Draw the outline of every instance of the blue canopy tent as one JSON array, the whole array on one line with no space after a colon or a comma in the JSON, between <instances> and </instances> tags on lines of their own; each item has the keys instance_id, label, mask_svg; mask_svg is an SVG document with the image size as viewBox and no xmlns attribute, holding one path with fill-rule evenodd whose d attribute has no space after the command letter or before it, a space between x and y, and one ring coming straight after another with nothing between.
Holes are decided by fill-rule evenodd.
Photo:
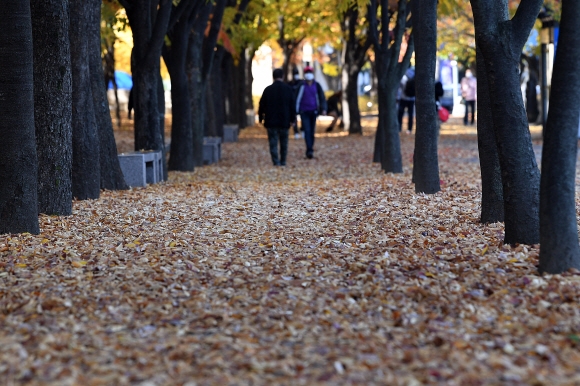
<instances>
[{"instance_id":1,"label":"blue canopy tent","mask_svg":"<svg viewBox=\"0 0 580 386\"><path fill-rule=\"evenodd\" d=\"M130 90L133 86L132 76L129 74L125 72L121 71L115 71L115 79L118 89L123 89ZM109 82L108 88L111 89L113 88L113 83Z\"/></svg>"}]
</instances>

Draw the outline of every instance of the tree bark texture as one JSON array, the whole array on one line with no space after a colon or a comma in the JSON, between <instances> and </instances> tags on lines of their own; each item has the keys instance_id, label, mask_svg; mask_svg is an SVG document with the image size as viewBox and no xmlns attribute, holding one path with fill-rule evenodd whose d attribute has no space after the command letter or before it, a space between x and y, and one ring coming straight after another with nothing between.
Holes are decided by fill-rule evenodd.
<instances>
[{"instance_id":1,"label":"tree bark texture","mask_svg":"<svg viewBox=\"0 0 580 386\"><path fill-rule=\"evenodd\" d=\"M392 42L390 29L391 15L388 11L389 7L389 0L372 0L368 10L369 24L369 38L373 45L375 52L379 115L375 144L374 162L380 162L383 170L387 173L402 173L403 171L398 122L396 112L396 95L400 80L407 69L414 49L414 39L412 33L409 38L407 49L401 63L399 57L402 42L406 27L409 5L406 0L399 0ZM381 11L380 25L377 16L380 5Z\"/></svg>"},{"instance_id":2,"label":"tree bark texture","mask_svg":"<svg viewBox=\"0 0 580 386\"><path fill-rule=\"evenodd\" d=\"M92 40L87 27L91 20L90 9L83 0L70 0L70 41L72 72L72 123L73 133L72 138L73 148L72 191L73 197L81 200L98 198L100 194L100 152L98 130L96 121L90 70L90 44Z\"/></svg>"},{"instance_id":3,"label":"tree bark texture","mask_svg":"<svg viewBox=\"0 0 580 386\"><path fill-rule=\"evenodd\" d=\"M37 159L35 139L34 113L33 48L30 4L29 0L12 0L0 2L0 29L3 33L3 37L0 41L0 109L0 136L3 142L3 147L0 153L0 222L0 234L29 232L39 234L37 190Z\"/></svg>"},{"instance_id":4,"label":"tree bark texture","mask_svg":"<svg viewBox=\"0 0 580 386\"><path fill-rule=\"evenodd\" d=\"M186 71L186 58L190 24L187 20L180 20L175 25L170 35L171 45L164 47L163 54L171 79L172 87L171 91L172 95L172 118L171 147L169 159L169 170L186 171L194 171L193 137L192 124L192 115L188 82Z\"/></svg>"},{"instance_id":5,"label":"tree bark texture","mask_svg":"<svg viewBox=\"0 0 580 386\"><path fill-rule=\"evenodd\" d=\"M343 106L343 121L350 134L362 134L362 127L360 119L360 110L358 104L358 95L357 82L359 73L366 60L366 54L371 44L371 39L365 36L362 40L357 35L357 23L359 16L358 6L353 3L344 14L342 19L341 26L343 33L343 44L342 59L343 67L342 72Z\"/></svg>"},{"instance_id":6,"label":"tree bark texture","mask_svg":"<svg viewBox=\"0 0 580 386\"><path fill-rule=\"evenodd\" d=\"M161 138L163 145L161 150L162 160L162 177L163 181L167 181L168 177L167 152L165 145L165 116L166 106L165 95L165 91L162 78L160 73L158 73L158 79L157 86L158 98L157 96L159 115L159 125Z\"/></svg>"},{"instance_id":7,"label":"tree bark texture","mask_svg":"<svg viewBox=\"0 0 580 386\"><path fill-rule=\"evenodd\" d=\"M226 123L231 124L237 123L237 118L239 114L237 110L241 107L236 102L236 94L234 85L235 83L235 68L233 56L229 52L225 52L222 62L222 68L221 73L224 98L225 116Z\"/></svg>"},{"instance_id":8,"label":"tree bark texture","mask_svg":"<svg viewBox=\"0 0 580 386\"><path fill-rule=\"evenodd\" d=\"M36 131L36 145L38 161L38 212L53 215L72 215L72 93L71 60L69 38L69 0L38 0L30 2L32 17L32 29L34 49L34 115Z\"/></svg>"},{"instance_id":9,"label":"tree bark texture","mask_svg":"<svg viewBox=\"0 0 580 386\"><path fill-rule=\"evenodd\" d=\"M563 0L557 53L554 66L550 99L550 108L544 134L540 199L540 258L539 271L553 274L563 272L571 268L580 269L580 250L578 239L575 193L575 187L577 152L577 136L580 117L580 34L580 2L573 0Z\"/></svg>"},{"instance_id":10,"label":"tree bark texture","mask_svg":"<svg viewBox=\"0 0 580 386\"><path fill-rule=\"evenodd\" d=\"M210 75L211 92L210 94L214 112L213 135L220 137L223 137L223 127L225 123L225 97L223 93L222 64L224 56L225 50L222 45L217 46L214 61Z\"/></svg>"},{"instance_id":11,"label":"tree bark texture","mask_svg":"<svg viewBox=\"0 0 580 386\"><path fill-rule=\"evenodd\" d=\"M492 116L502 175L505 221L505 243L535 244L539 242L539 191L540 175L533 150L526 113L521 92L519 78L519 62L522 50L540 10L541 0L522 0L513 19L509 20L507 10L507 1L490 2L479 0L471 0L475 22L476 39L483 55L487 72L492 106Z\"/></svg>"},{"instance_id":12,"label":"tree bark texture","mask_svg":"<svg viewBox=\"0 0 580 386\"><path fill-rule=\"evenodd\" d=\"M212 8L211 2L203 5L198 14L197 19L189 35L186 63L186 68L189 88L192 118L192 133L194 166L203 166L203 149L205 98L205 80L203 76L203 56L202 58L204 33Z\"/></svg>"},{"instance_id":13,"label":"tree bark texture","mask_svg":"<svg viewBox=\"0 0 580 386\"><path fill-rule=\"evenodd\" d=\"M504 221L504 209L502 179L498 152L493 127L492 109L486 70L485 66L485 62L479 49L477 49L477 69L476 73L477 77L477 103L478 107L477 124L477 133L482 186L481 216L480 221L485 224Z\"/></svg>"},{"instance_id":14,"label":"tree bark texture","mask_svg":"<svg viewBox=\"0 0 580 386\"><path fill-rule=\"evenodd\" d=\"M165 35L167 31L173 3L169 0L124 0L120 1L125 7L133 34L134 47L132 54L133 91L134 99L135 150L149 150L164 151L163 135L160 125L158 80L159 81L161 51Z\"/></svg>"},{"instance_id":15,"label":"tree bark texture","mask_svg":"<svg viewBox=\"0 0 580 386\"><path fill-rule=\"evenodd\" d=\"M413 174L416 193L422 193L433 194L441 190L440 185L437 148L438 138L437 122L438 116L435 101L434 75L436 71L437 39L437 0L413 1L412 9L413 15L413 29L415 37L415 56L416 60L415 71L415 86L417 91L415 100L416 110L416 130L414 154Z\"/></svg>"},{"instance_id":16,"label":"tree bark texture","mask_svg":"<svg viewBox=\"0 0 580 386\"><path fill-rule=\"evenodd\" d=\"M101 55L101 6L102 0L85 0L85 5L88 9L90 19L89 22L85 27L88 31L89 45L89 65L92 94L99 141L100 183L100 188L110 190L121 190L128 189L119 162L117 155L118 153L113 128L107 95L107 84L105 81Z\"/></svg>"}]
</instances>

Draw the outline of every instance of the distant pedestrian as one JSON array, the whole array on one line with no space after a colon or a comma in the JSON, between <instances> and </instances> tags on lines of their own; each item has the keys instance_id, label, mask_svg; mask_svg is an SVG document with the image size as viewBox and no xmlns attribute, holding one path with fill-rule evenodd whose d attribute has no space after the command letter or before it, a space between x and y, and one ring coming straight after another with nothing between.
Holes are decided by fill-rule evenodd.
<instances>
[{"instance_id":1,"label":"distant pedestrian","mask_svg":"<svg viewBox=\"0 0 580 386\"><path fill-rule=\"evenodd\" d=\"M304 77L305 81L300 85L296 99L296 111L300 114L306 145L306 156L309 160L313 158L313 148L315 137L315 133L316 119L319 114L326 115L327 107L326 99L323 90L319 83L314 80L314 75L312 67L307 66L304 70Z\"/></svg>"},{"instance_id":2,"label":"distant pedestrian","mask_svg":"<svg viewBox=\"0 0 580 386\"><path fill-rule=\"evenodd\" d=\"M399 92L400 97L398 109L399 132L402 130L402 123L404 114L406 108L408 115L408 134L412 134L415 100L415 73L414 68L410 67L406 72L406 73L401 80Z\"/></svg>"},{"instance_id":3,"label":"distant pedestrian","mask_svg":"<svg viewBox=\"0 0 580 386\"><path fill-rule=\"evenodd\" d=\"M266 127L268 134L269 145L272 161L275 166L285 166L288 150L288 140L289 128L295 121L296 117L294 103L294 97L292 88L283 82L283 69L275 69L273 72L274 83L265 89L259 103L259 112L258 110L259 121ZM278 142L280 145L280 157L278 154Z\"/></svg>"},{"instance_id":4,"label":"distant pedestrian","mask_svg":"<svg viewBox=\"0 0 580 386\"><path fill-rule=\"evenodd\" d=\"M471 125L474 124L476 104L477 90L477 82L476 77L474 77L471 70L467 69L465 73L465 77L461 81L461 90L462 96L465 102L465 108L464 125L468 124L469 109L471 109Z\"/></svg>"},{"instance_id":5,"label":"distant pedestrian","mask_svg":"<svg viewBox=\"0 0 580 386\"><path fill-rule=\"evenodd\" d=\"M295 67L294 66L293 72L293 76L292 80L288 83L292 88L293 89L294 97L295 99L297 96L299 87L303 84L303 80L297 68ZM298 125L297 121L295 121L293 125L292 125L294 133L294 138L297 139L303 137L303 131L302 134Z\"/></svg>"},{"instance_id":6,"label":"distant pedestrian","mask_svg":"<svg viewBox=\"0 0 580 386\"><path fill-rule=\"evenodd\" d=\"M132 87L129 93L128 104L128 118L129 120L132 119L132 111L134 107L134 94L133 89Z\"/></svg>"},{"instance_id":7,"label":"distant pedestrian","mask_svg":"<svg viewBox=\"0 0 580 386\"><path fill-rule=\"evenodd\" d=\"M341 109L342 95L342 90L339 91L330 96L327 101L328 113L327 111L328 116L333 117L333 120L329 126L326 130L326 132L331 132L336 124L338 119L342 117Z\"/></svg>"}]
</instances>

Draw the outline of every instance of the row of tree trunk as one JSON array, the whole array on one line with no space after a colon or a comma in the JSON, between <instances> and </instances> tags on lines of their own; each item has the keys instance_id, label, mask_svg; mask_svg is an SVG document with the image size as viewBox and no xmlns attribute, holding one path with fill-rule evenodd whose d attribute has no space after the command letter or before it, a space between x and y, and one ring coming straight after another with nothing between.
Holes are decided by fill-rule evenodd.
<instances>
[{"instance_id":1,"label":"row of tree trunk","mask_svg":"<svg viewBox=\"0 0 580 386\"><path fill-rule=\"evenodd\" d=\"M3 181L0 188L0 233L39 232L38 214L71 215L73 198L80 199L98 198L102 189L127 189L119 164L107 99L100 53L100 22L101 0L57 0L14 0L0 4L1 27L6 32L0 48L0 112L3 118L0 124L0 134L4 139L4 148L0 155L0 177Z\"/></svg>"},{"instance_id":2,"label":"row of tree trunk","mask_svg":"<svg viewBox=\"0 0 580 386\"><path fill-rule=\"evenodd\" d=\"M549 118L544 137L542 176L538 168L530 135L526 111L520 91L519 64L522 50L540 10L542 0L522 0L514 17L510 19L507 0L494 1L472 0L477 44L478 88L478 140L482 181L482 206L481 219L482 223L505 222L505 244L538 244L541 239L540 271L554 273L580 267L575 200L575 184L577 152L577 133L580 116L580 40L576 32L580 26L580 5L570 0L563 0L561 34L554 72ZM437 1L399 0L397 10L390 8L387 0L372 0L369 9L370 36L376 53L379 108L379 121L377 129L374 160L380 163L385 172L402 173L399 131L395 108L396 94L399 82L409 62L410 53L415 49L416 63L415 79L417 119L413 168L413 180L417 192L434 193L440 190L437 150L438 135L433 76L435 72ZM404 31L413 26L406 55L398 60ZM391 18L395 15L395 28L390 32ZM408 18L409 7L413 11Z\"/></svg>"}]
</instances>

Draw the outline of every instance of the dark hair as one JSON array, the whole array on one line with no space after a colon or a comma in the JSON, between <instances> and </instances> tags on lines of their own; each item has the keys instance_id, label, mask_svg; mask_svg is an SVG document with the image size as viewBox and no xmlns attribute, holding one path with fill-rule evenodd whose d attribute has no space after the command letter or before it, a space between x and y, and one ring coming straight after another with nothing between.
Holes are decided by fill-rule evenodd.
<instances>
[{"instance_id":1,"label":"dark hair","mask_svg":"<svg viewBox=\"0 0 580 386\"><path fill-rule=\"evenodd\" d=\"M276 79L282 79L284 75L283 70L278 68L273 71L273 78Z\"/></svg>"}]
</instances>

